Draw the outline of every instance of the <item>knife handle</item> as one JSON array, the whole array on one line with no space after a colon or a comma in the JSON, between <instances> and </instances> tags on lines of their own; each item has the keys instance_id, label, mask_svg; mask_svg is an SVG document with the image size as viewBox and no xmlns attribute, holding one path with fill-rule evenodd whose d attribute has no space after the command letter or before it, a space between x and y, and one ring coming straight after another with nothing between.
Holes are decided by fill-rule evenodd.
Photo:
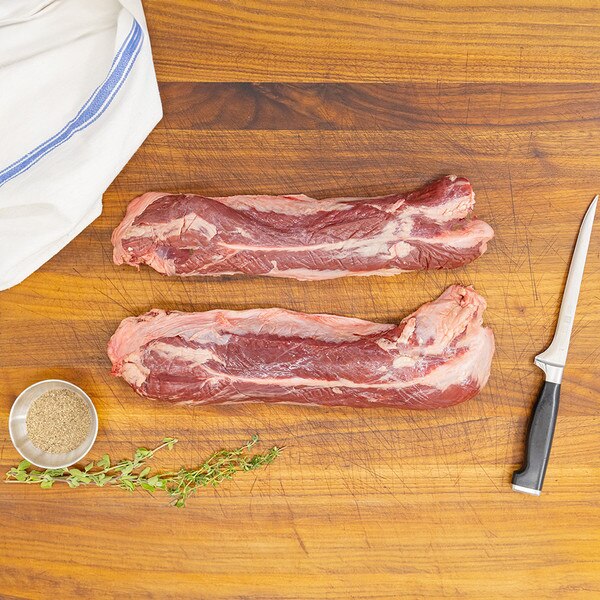
<instances>
[{"instance_id":1,"label":"knife handle","mask_svg":"<svg viewBox=\"0 0 600 600\"><path fill-rule=\"evenodd\" d=\"M560 384L546 381L537 400L529 426L527 441L526 457L523 467L519 470L514 472L512 480L513 490L540 496L550 453L559 405Z\"/></svg>"}]
</instances>

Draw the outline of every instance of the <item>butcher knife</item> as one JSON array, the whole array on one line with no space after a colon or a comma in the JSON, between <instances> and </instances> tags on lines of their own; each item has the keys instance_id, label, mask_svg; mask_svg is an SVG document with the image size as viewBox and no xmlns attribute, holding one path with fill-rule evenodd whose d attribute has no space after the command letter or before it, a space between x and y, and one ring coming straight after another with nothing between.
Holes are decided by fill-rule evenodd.
<instances>
[{"instance_id":1,"label":"butcher knife","mask_svg":"<svg viewBox=\"0 0 600 600\"><path fill-rule=\"evenodd\" d=\"M574 319L598 199L596 195L585 214L580 229L573 254L565 287L554 337L549 347L543 352L535 357L534 363L545 372L545 382L536 403L530 423L527 440L525 461L523 467L513 474L512 485L513 490L538 496L541 492L549 458L559 405L560 387L567 356Z\"/></svg>"}]
</instances>

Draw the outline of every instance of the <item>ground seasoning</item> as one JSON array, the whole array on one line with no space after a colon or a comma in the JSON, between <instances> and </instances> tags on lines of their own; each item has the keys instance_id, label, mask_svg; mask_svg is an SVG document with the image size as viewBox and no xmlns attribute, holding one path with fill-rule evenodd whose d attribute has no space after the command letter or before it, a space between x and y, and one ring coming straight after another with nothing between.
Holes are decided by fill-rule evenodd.
<instances>
[{"instance_id":1,"label":"ground seasoning","mask_svg":"<svg viewBox=\"0 0 600 600\"><path fill-rule=\"evenodd\" d=\"M85 439L89 432L91 425L91 417L89 407L83 398L76 393L66 388L60 388L46 392L33 401L27 414L26 421L27 434L34 446L43 451L55 454L67 453L77 448Z\"/></svg>"}]
</instances>

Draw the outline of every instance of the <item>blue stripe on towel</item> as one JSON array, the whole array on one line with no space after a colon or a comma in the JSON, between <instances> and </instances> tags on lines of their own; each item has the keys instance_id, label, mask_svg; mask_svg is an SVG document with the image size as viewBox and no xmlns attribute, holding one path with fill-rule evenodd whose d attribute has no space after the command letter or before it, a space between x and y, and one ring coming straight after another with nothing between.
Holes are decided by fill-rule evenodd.
<instances>
[{"instance_id":1,"label":"blue stripe on towel","mask_svg":"<svg viewBox=\"0 0 600 600\"><path fill-rule=\"evenodd\" d=\"M108 74L103 82L96 89L74 117L59 132L7 167L0 171L0 186L29 169L46 155L69 139L77 132L86 128L99 118L108 107L128 76L139 53L143 42L143 31L138 22L134 19L131 29L114 58Z\"/></svg>"}]
</instances>

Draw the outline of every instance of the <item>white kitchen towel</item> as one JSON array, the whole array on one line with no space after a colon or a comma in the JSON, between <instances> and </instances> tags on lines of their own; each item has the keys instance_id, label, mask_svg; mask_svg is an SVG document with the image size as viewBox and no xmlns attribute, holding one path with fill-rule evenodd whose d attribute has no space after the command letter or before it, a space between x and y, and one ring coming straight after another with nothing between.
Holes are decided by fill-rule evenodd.
<instances>
[{"instance_id":1,"label":"white kitchen towel","mask_svg":"<svg viewBox=\"0 0 600 600\"><path fill-rule=\"evenodd\" d=\"M65 246L101 213L103 193L160 119L162 111L141 0L0 0L0 291L19 283Z\"/></svg>"}]
</instances>

